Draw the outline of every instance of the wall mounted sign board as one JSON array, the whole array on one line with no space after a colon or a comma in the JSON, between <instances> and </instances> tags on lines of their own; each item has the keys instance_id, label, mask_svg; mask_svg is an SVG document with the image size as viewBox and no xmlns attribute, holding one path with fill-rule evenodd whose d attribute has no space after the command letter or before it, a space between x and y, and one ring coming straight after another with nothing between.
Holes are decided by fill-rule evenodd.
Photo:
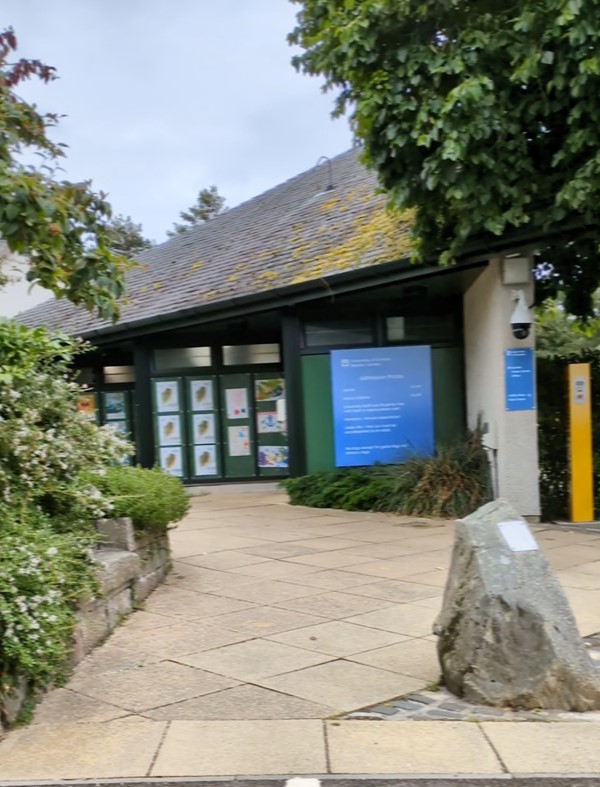
<instances>
[{"instance_id":1,"label":"wall mounted sign board","mask_svg":"<svg viewBox=\"0 0 600 787\"><path fill-rule=\"evenodd\" d=\"M431 372L431 348L427 346L411 346L341 350L331 351L331 365L335 453L336 467L370 465L376 462L386 463L401 462L415 455L432 455L434 448L434 429Z\"/></svg>"}]
</instances>

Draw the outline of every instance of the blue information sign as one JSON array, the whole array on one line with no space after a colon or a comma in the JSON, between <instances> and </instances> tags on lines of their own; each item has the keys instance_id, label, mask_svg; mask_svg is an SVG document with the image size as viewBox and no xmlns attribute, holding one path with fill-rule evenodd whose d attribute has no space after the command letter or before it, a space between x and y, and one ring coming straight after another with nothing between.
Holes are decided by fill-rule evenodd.
<instances>
[{"instance_id":1,"label":"blue information sign","mask_svg":"<svg viewBox=\"0 0 600 787\"><path fill-rule=\"evenodd\" d=\"M507 411L531 410L535 409L535 383L533 350L529 348L507 349L504 354L505 364L505 407Z\"/></svg>"},{"instance_id":2,"label":"blue information sign","mask_svg":"<svg viewBox=\"0 0 600 787\"><path fill-rule=\"evenodd\" d=\"M335 458L337 467L369 465L375 462L388 463L403 461L416 454L432 455L434 448L433 413L431 375L431 350L429 346L372 348L331 351L331 361L334 426Z\"/></svg>"}]
</instances>

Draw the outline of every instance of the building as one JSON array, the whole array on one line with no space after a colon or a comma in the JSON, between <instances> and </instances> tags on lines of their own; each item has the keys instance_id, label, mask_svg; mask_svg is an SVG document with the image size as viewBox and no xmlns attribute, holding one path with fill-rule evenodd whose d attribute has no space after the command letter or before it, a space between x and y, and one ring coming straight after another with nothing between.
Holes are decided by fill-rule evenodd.
<instances>
[{"instance_id":1,"label":"building","mask_svg":"<svg viewBox=\"0 0 600 787\"><path fill-rule=\"evenodd\" d=\"M502 244L466 255L452 268L408 263L410 214L395 215L385 210L385 197L376 192L376 179L360 165L356 151L349 151L140 255L128 276L127 295L119 322L110 324L64 301L49 301L19 316L28 325L45 325L85 337L97 348L83 359L80 377L96 395L95 405L100 419L133 434L139 463L159 464L188 483L277 477L329 469L340 464L368 464L375 460L389 461L451 440L481 419L493 468L496 493L511 499L524 516L539 516L537 441L532 359L533 338L514 340L509 322L514 305L514 287L532 296L531 267L528 257L503 257Z\"/></svg>"}]
</instances>

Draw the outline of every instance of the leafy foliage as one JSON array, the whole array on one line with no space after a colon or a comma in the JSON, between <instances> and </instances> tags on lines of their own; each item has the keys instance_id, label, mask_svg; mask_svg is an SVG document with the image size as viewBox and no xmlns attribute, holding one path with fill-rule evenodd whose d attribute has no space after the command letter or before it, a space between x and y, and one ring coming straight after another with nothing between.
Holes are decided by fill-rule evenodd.
<instances>
[{"instance_id":1,"label":"leafy foliage","mask_svg":"<svg viewBox=\"0 0 600 787\"><path fill-rule=\"evenodd\" d=\"M281 483L288 493L291 505L302 505L319 508L331 508L369 511L380 510L381 502L386 499L394 487L391 479L377 475L372 469L340 469L328 472L322 472L285 480Z\"/></svg>"},{"instance_id":2,"label":"leafy foliage","mask_svg":"<svg viewBox=\"0 0 600 787\"><path fill-rule=\"evenodd\" d=\"M142 225L134 223L129 215L126 217L119 214L112 218L107 226L108 232L108 243L111 250L114 254L120 255L130 258L142 251L153 246L152 241L144 237L143 232Z\"/></svg>"},{"instance_id":3,"label":"leafy foliage","mask_svg":"<svg viewBox=\"0 0 600 787\"><path fill-rule=\"evenodd\" d=\"M67 662L74 623L73 601L96 586L88 550L97 537L92 520L111 511L111 503L88 478L100 476L129 452L129 447L108 428L98 428L76 409L80 387L68 379L74 355L84 349L84 344L39 328L32 330L12 321L0 320L0 717L4 697L15 677L22 676L33 686L42 686L59 679Z\"/></svg>"},{"instance_id":4,"label":"leafy foliage","mask_svg":"<svg viewBox=\"0 0 600 787\"><path fill-rule=\"evenodd\" d=\"M116 319L118 312L117 300L124 292L125 259L111 249L109 225L112 210L104 195L92 191L90 182L73 183L55 178L57 166L64 154L64 147L53 142L47 131L58 123L57 114L40 114L34 105L28 104L17 95L16 90L23 81L36 77L47 83L56 78L54 69L36 61L22 59L12 63L11 57L18 45L12 28L0 33L0 234L11 251L26 256L29 261L28 280L48 289L55 295L96 310L103 317ZM36 167L21 163L37 154L44 164Z\"/></svg>"},{"instance_id":5,"label":"leafy foliage","mask_svg":"<svg viewBox=\"0 0 600 787\"><path fill-rule=\"evenodd\" d=\"M599 320L600 308L600 292L596 292L593 298L594 318L583 323L578 321L566 312L563 299L550 299L537 309L535 330L536 342L536 357L551 358L555 356L573 355L600 347L600 324Z\"/></svg>"},{"instance_id":6,"label":"leafy foliage","mask_svg":"<svg viewBox=\"0 0 600 787\"><path fill-rule=\"evenodd\" d=\"M169 524L180 521L189 510L189 499L181 483L178 479L168 475L158 468L148 469L133 467L114 466L108 469L106 473L94 480L95 484L111 503L113 516L127 516L132 518L135 528L141 531L165 532Z\"/></svg>"},{"instance_id":7,"label":"leafy foliage","mask_svg":"<svg viewBox=\"0 0 600 787\"><path fill-rule=\"evenodd\" d=\"M355 135L364 145L364 160L376 170L392 202L403 208L415 208L415 259L441 255L441 262L451 262L469 239L532 231L539 237L560 228L564 235L559 244L542 250L540 262L546 265L545 293L566 288L568 311L581 316L590 312L591 295L600 283L598 209L600 202L600 55L596 42L600 29L600 5L594 0L525 0L517 5L479 0L467 4L451 0L343 0L292 0L301 6L290 41L305 50L292 61L300 70L325 77L325 88L337 90L336 113L350 112Z\"/></svg>"},{"instance_id":8,"label":"leafy foliage","mask_svg":"<svg viewBox=\"0 0 600 787\"><path fill-rule=\"evenodd\" d=\"M180 212L180 217L184 223L175 223L172 230L167 231L167 236L172 237L184 233L192 227L205 223L226 210L225 203L225 198L220 195L216 186L213 185L208 188L204 188L200 191L194 204L186 211Z\"/></svg>"},{"instance_id":9,"label":"leafy foliage","mask_svg":"<svg viewBox=\"0 0 600 787\"><path fill-rule=\"evenodd\" d=\"M82 345L65 337L51 335L43 329L29 330L11 321L0 321L0 356L5 362L0 375L0 499L15 510L21 510L24 522L30 511L41 511L54 518L57 527L78 529L91 526L91 521L109 510L109 505L95 486L86 480L88 475L103 473L107 465L120 461L129 451L129 447L107 427L99 428L77 410L77 398L81 390L77 384L67 379L69 366Z\"/></svg>"},{"instance_id":10,"label":"leafy foliage","mask_svg":"<svg viewBox=\"0 0 600 787\"><path fill-rule=\"evenodd\" d=\"M414 457L402 464L380 465L364 468L341 469L323 473L316 473L282 482L287 491L292 504L326 508L339 508L347 510L380 511L427 517L456 518L468 514L491 498L491 485L488 459L482 447L479 432L474 432L465 439L439 449L434 457Z\"/></svg>"}]
</instances>

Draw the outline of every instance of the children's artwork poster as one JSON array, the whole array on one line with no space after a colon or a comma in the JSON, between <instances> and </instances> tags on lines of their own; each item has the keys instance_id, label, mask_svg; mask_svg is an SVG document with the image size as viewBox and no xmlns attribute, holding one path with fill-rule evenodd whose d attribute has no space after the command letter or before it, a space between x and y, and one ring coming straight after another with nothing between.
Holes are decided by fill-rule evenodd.
<instances>
[{"instance_id":1,"label":"children's artwork poster","mask_svg":"<svg viewBox=\"0 0 600 787\"><path fill-rule=\"evenodd\" d=\"M257 430L259 434L278 433L282 432L281 424L278 420L276 411L271 411L267 412L263 412L257 413Z\"/></svg>"},{"instance_id":2,"label":"children's artwork poster","mask_svg":"<svg viewBox=\"0 0 600 787\"><path fill-rule=\"evenodd\" d=\"M226 403L227 417L229 420L240 419L248 418L248 400L246 388L233 388L226 390Z\"/></svg>"},{"instance_id":3,"label":"children's artwork poster","mask_svg":"<svg viewBox=\"0 0 600 787\"><path fill-rule=\"evenodd\" d=\"M196 476L211 475L217 475L216 445L203 445L194 447L194 472Z\"/></svg>"},{"instance_id":4,"label":"children's artwork poster","mask_svg":"<svg viewBox=\"0 0 600 787\"><path fill-rule=\"evenodd\" d=\"M285 395L285 382L283 378L277 378L271 379L256 380L255 385L255 394L257 402L271 401L275 401L284 397Z\"/></svg>"},{"instance_id":5,"label":"children's artwork poster","mask_svg":"<svg viewBox=\"0 0 600 787\"><path fill-rule=\"evenodd\" d=\"M126 399L125 392L111 392L107 393L104 393L104 408L106 420L121 420L126 418Z\"/></svg>"},{"instance_id":6,"label":"children's artwork poster","mask_svg":"<svg viewBox=\"0 0 600 787\"><path fill-rule=\"evenodd\" d=\"M181 447L161 447L159 450L159 459L160 466L167 474L179 477L183 475L182 456L182 451Z\"/></svg>"},{"instance_id":7,"label":"children's artwork poster","mask_svg":"<svg viewBox=\"0 0 600 787\"><path fill-rule=\"evenodd\" d=\"M158 417L158 429L159 445L163 446L176 445L181 445L181 438L180 419L179 415L162 415Z\"/></svg>"},{"instance_id":8,"label":"children's artwork poster","mask_svg":"<svg viewBox=\"0 0 600 787\"><path fill-rule=\"evenodd\" d=\"M96 421L96 395L92 393L83 393L78 396L77 405L78 412L85 416L92 421Z\"/></svg>"},{"instance_id":9,"label":"children's artwork poster","mask_svg":"<svg viewBox=\"0 0 600 787\"><path fill-rule=\"evenodd\" d=\"M190 393L191 409L194 411L209 411L214 409L213 396L213 384L211 380L192 380L190 383Z\"/></svg>"},{"instance_id":10,"label":"children's artwork poster","mask_svg":"<svg viewBox=\"0 0 600 787\"><path fill-rule=\"evenodd\" d=\"M178 385L176 381L155 381L155 392L156 410L159 412L176 412L180 410Z\"/></svg>"},{"instance_id":11,"label":"children's artwork poster","mask_svg":"<svg viewBox=\"0 0 600 787\"><path fill-rule=\"evenodd\" d=\"M288 468L288 446L259 446L258 451L258 463L260 468Z\"/></svg>"},{"instance_id":12,"label":"children's artwork poster","mask_svg":"<svg viewBox=\"0 0 600 787\"><path fill-rule=\"evenodd\" d=\"M121 421L115 421L117 420L106 423L106 425L117 435L124 438L128 436L127 422L123 420Z\"/></svg>"},{"instance_id":13,"label":"children's artwork poster","mask_svg":"<svg viewBox=\"0 0 600 787\"><path fill-rule=\"evenodd\" d=\"M211 413L204 414L194 414L192 419L193 421L193 442L197 444L210 444L215 443L215 416Z\"/></svg>"},{"instance_id":14,"label":"children's artwork poster","mask_svg":"<svg viewBox=\"0 0 600 787\"><path fill-rule=\"evenodd\" d=\"M233 457L248 456L250 455L249 426L230 426L228 429L228 447L229 455Z\"/></svg>"}]
</instances>

